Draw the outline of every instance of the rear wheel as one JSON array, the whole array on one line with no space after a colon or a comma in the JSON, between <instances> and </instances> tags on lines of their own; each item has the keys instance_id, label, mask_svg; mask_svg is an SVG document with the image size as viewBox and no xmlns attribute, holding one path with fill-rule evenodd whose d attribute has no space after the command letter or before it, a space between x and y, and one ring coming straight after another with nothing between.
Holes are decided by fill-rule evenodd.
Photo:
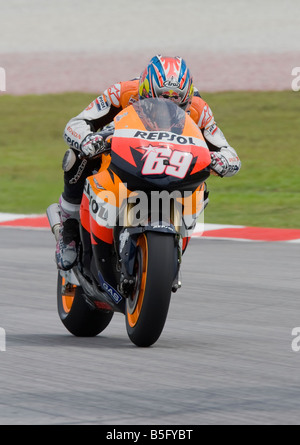
<instances>
[{"instance_id":1,"label":"rear wheel","mask_svg":"<svg viewBox=\"0 0 300 445\"><path fill-rule=\"evenodd\" d=\"M83 337L90 337L95 336L102 332L107 327L111 320L114 312L100 309L94 309L88 305L83 296L82 288L79 286L69 284L65 287L65 280L58 272L57 295L57 304L59 316L62 322L69 332L76 336Z\"/></svg>"},{"instance_id":2,"label":"rear wheel","mask_svg":"<svg viewBox=\"0 0 300 445\"><path fill-rule=\"evenodd\" d=\"M172 289L172 284L176 274L177 262L177 250L175 246L174 236L156 232L147 232L147 234L143 233L139 238L137 243L136 270L136 282L135 289L132 294L126 301L126 326L128 335L131 341L138 346L146 347L151 345L157 341L160 336L166 321L168 312Z\"/></svg>"}]
</instances>

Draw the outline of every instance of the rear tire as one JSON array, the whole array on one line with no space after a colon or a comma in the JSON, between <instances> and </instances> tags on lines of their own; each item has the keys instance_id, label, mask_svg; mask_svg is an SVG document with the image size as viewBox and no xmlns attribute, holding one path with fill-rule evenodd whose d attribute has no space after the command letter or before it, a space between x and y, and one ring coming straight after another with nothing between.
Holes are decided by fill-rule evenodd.
<instances>
[{"instance_id":1,"label":"rear tire","mask_svg":"<svg viewBox=\"0 0 300 445\"><path fill-rule=\"evenodd\" d=\"M75 336L82 337L92 337L97 335L103 331L109 324L113 316L113 312L99 309L94 309L88 305L83 296L83 289L79 286L72 286L68 295L64 295L62 291L63 285L63 279L59 272L58 274L57 291L57 306L60 319L68 331Z\"/></svg>"},{"instance_id":2,"label":"rear tire","mask_svg":"<svg viewBox=\"0 0 300 445\"><path fill-rule=\"evenodd\" d=\"M137 247L136 270L136 288L131 297L127 298L126 303L126 327L129 338L136 346L146 347L150 346L156 342L161 334L165 324L168 312L172 289L172 285L177 271L177 250L175 243L174 236L163 233L153 232L142 233L138 240Z\"/></svg>"}]
</instances>

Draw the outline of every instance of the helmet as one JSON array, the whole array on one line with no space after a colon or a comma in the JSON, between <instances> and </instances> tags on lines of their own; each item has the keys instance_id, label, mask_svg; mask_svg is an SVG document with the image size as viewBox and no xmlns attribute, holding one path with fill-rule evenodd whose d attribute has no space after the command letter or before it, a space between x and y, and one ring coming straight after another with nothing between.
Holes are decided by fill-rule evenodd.
<instances>
[{"instance_id":1,"label":"helmet","mask_svg":"<svg viewBox=\"0 0 300 445\"><path fill-rule=\"evenodd\" d=\"M139 99L163 97L171 100L176 103L182 108L187 111L191 103L194 91L193 80L184 60L180 57L166 57L159 55L157 55L151 59L150 62L146 68L141 74L139 84Z\"/></svg>"}]
</instances>

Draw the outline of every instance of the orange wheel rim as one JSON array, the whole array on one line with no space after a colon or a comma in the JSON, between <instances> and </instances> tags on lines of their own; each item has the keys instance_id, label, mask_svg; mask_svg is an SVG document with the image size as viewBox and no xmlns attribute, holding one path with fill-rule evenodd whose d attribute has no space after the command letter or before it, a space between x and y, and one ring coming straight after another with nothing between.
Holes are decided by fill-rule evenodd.
<instances>
[{"instance_id":1,"label":"orange wheel rim","mask_svg":"<svg viewBox=\"0 0 300 445\"><path fill-rule=\"evenodd\" d=\"M75 295L76 287L75 285L72 285L71 291L67 294L63 294L61 295L63 308L66 313L69 313L73 304L74 299ZM65 284L65 279L66 278L62 277L62 286L66 285Z\"/></svg>"},{"instance_id":2,"label":"orange wheel rim","mask_svg":"<svg viewBox=\"0 0 300 445\"><path fill-rule=\"evenodd\" d=\"M130 326L133 327L135 326L139 318L143 303L146 285L147 272L148 262L148 247L146 235L142 234L139 238L137 244L137 248L140 248L141 256L141 271L139 279L139 285L135 295L132 296L132 301L134 302L133 309L129 310L128 304L127 307L127 319Z\"/></svg>"}]
</instances>

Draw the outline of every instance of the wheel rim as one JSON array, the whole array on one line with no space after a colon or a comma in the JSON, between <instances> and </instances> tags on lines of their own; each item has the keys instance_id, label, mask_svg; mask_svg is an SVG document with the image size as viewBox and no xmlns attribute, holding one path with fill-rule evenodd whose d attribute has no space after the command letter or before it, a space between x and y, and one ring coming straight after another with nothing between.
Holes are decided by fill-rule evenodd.
<instances>
[{"instance_id":1,"label":"wheel rim","mask_svg":"<svg viewBox=\"0 0 300 445\"><path fill-rule=\"evenodd\" d=\"M133 327L135 326L139 318L143 303L146 285L147 272L148 260L148 247L146 235L142 234L139 238L137 244L138 253L137 256L136 284L135 290L132 295L126 301L126 305L127 319L130 326Z\"/></svg>"},{"instance_id":2,"label":"wheel rim","mask_svg":"<svg viewBox=\"0 0 300 445\"><path fill-rule=\"evenodd\" d=\"M71 285L70 290L69 288L68 293L63 294L62 292L61 296L62 304L64 312L67 314L69 313L72 307L74 300L76 288L76 285ZM65 286L65 279L66 278L62 277L62 287Z\"/></svg>"}]
</instances>

